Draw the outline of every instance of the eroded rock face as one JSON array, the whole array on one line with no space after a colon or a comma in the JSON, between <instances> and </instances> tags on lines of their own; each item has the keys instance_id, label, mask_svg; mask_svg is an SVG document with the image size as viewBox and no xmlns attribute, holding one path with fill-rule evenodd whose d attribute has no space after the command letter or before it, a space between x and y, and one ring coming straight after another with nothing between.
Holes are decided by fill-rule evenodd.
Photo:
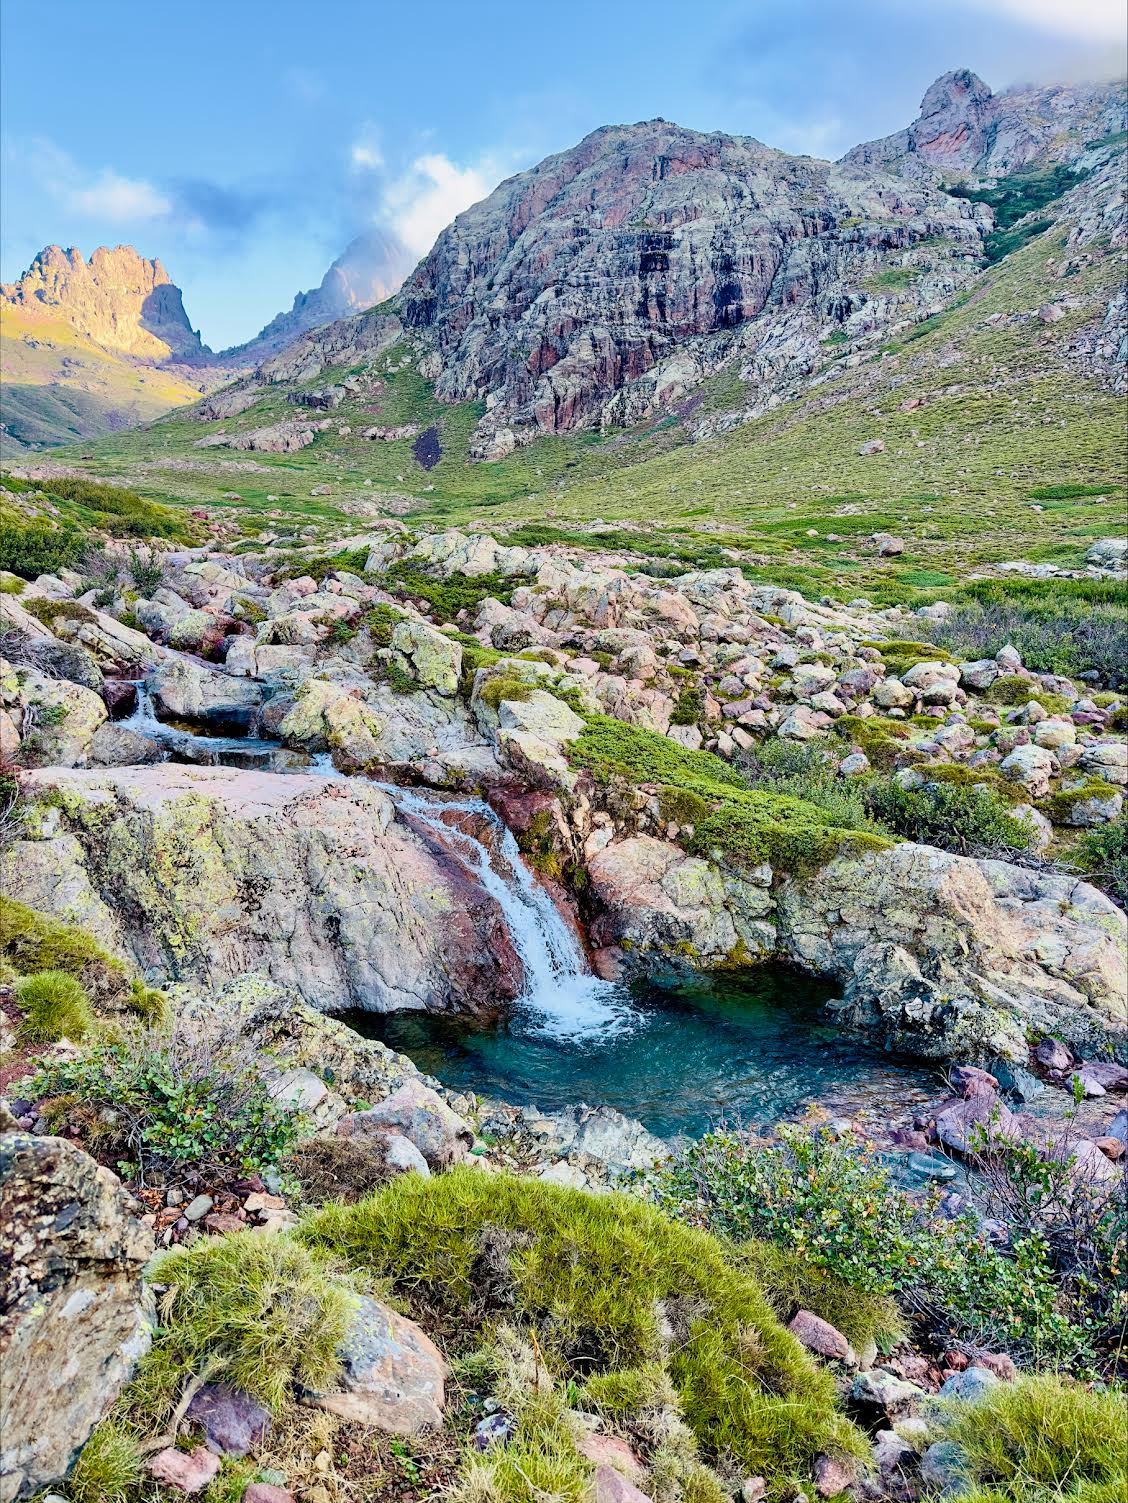
<instances>
[{"instance_id":1,"label":"eroded rock face","mask_svg":"<svg viewBox=\"0 0 1128 1503\"><path fill-rule=\"evenodd\" d=\"M8 1503L62 1478L93 1428L109 1408L150 1342L150 1330L142 1299L141 1269L153 1249L152 1236L131 1213L117 1177L67 1141L13 1131L0 1135L0 1261L7 1283L0 1326L4 1380L0 1388L0 1499Z\"/></svg>"},{"instance_id":2,"label":"eroded rock face","mask_svg":"<svg viewBox=\"0 0 1128 1503\"><path fill-rule=\"evenodd\" d=\"M54 787L63 795L64 815L31 824L38 839L21 840L8 852L2 876L6 892L42 910L75 919L148 971L219 985L254 969L285 983L319 1009L449 1008L495 1010L518 991L522 972L499 907L448 848L398 821L390 798L369 783L167 764L71 774L57 769L30 776L31 790Z\"/></svg>"},{"instance_id":3,"label":"eroded rock face","mask_svg":"<svg viewBox=\"0 0 1128 1503\"><path fill-rule=\"evenodd\" d=\"M738 347L755 359L769 339L753 327L761 315L772 324L770 344L788 347L784 362L812 369L826 306L842 304L843 316L855 305L865 270L933 235L943 235L953 257L946 272L960 281L966 274L957 251L976 253L980 233L971 207L925 187L774 151L749 138L699 133L659 120L595 131L574 147L503 183L489 197L459 216L404 285L398 301L406 327L426 332L443 361L438 394L451 401L490 394L495 399L481 434L481 455L495 457L513 445L515 430L564 431L602 421L628 421L684 393Z\"/></svg>"},{"instance_id":4,"label":"eroded rock face","mask_svg":"<svg viewBox=\"0 0 1128 1503\"><path fill-rule=\"evenodd\" d=\"M767 867L748 874L727 871L653 837L637 836L609 844L590 859L589 874L597 911L591 934L596 945L626 944L632 954L662 954L714 966L742 947L747 954L778 954L843 985L838 1017L888 1045L924 1057L947 1058L985 1053L1026 1058L1026 1030L1033 1026L1067 1040L1080 1051L1110 1039L1121 1050L1128 1044L1125 916L1110 900L1086 883L997 861L978 861L907 842L879 852L837 857L811 877L775 879Z\"/></svg>"}]
</instances>

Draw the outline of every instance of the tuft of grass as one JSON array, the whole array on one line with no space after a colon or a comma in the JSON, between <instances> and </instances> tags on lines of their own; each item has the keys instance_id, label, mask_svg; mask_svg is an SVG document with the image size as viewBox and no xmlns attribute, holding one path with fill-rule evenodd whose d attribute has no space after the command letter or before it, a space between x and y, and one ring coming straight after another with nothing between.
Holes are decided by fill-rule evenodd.
<instances>
[{"instance_id":1,"label":"tuft of grass","mask_svg":"<svg viewBox=\"0 0 1128 1503\"><path fill-rule=\"evenodd\" d=\"M946 1434L964 1449L972 1479L994 1497L1024 1503L1040 1500L1122 1498L1128 1494L1128 1415L1122 1391L1092 1391L1050 1374L1039 1374L998 1386L975 1404L954 1406L947 1415Z\"/></svg>"},{"instance_id":2,"label":"tuft of grass","mask_svg":"<svg viewBox=\"0 0 1128 1503\"><path fill-rule=\"evenodd\" d=\"M84 930L35 911L26 905L0 894L0 957L18 973L28 975L42 971L60 971L80 979L98 1001L115 996L125 987L125 970L121 963L110 955Z\"/></svg>"},{"instance_id":3,"label":"tuft of grass","mask_svg":"<svg viewBox=\"0 0 1128 1503\"><path fill-rule=\"evenodd\" d=\"M251 1394L277 1413L297 1385L315 1389L330 1383L340 1368L337 1353L356 1305L357 1284L342 1274L323 1250L285 1235L269 1237L250 1231L202 1240L159 1255L151 1270L153 1282L166 1288L160 1302L160 1324L150 1353L143 1359L136 1378L119 1401L119 1409L158 1428L167 1418L187 1377L207 1371L211 1381L227 1382Z\"/></svg>"},{"instance_id":4,"label":"tuft of grass","mask_svg":"<svg viewBox=\"0 0 1128 1503\"><path fill-rule=\"evenodd\" d=\"M859 1288L846 1282L830 1269L817 1265L795 1248L785 1248L768 1241L753 1239L741 1249L779 1319L786 1323L802 1308L829 1322L859 1351L871 1342L888 1352L907 1336L906 1323L895 1302L888 1294Z\"/></svg>"},{"instance_id":5,"label":"tuft of grass","mask_svg":"<svg viewBox=\"0 0 1128 1503\"><path fill-rule=\"evenodd\" d=\"M69 1503L131 1503L144 1476L144 1460L136 1440L119 1421L111 1418L96 1427L81 1450L66 1484Z\"/></svg>"},{"instance_id":6,"label":"tuft of grass","mask_svg":"<svg viewBox=\"0 0 1128 1503\"><path fill-rule=\"evenodd\" d=\"M502 1315L530 1337L556 1381L588 1381L597 1374L664 1363L690 1427L707 1455L731 1454L745 1470L767 1476L775 1492L810 1468L818 1452L861 1456L863 1441L836 1406L833 1381L780 1325L754 1276L728 1256L722 1244L706 1233L673 1223L643 1201L620 1195L595 1196L508 1174L485 1176L465 1166L433 1180L402 1175L379 1193L352 1206L329 1205L306 1221L299 1236L390 1285L424 1324L458 1345Z\"/></svg>"},{"instance_id":7,"label":"tuft of grass","mask_svg":"<svg viewBox=\"0 0 1128 1503\"><path fill-rule=\"evenodd\" d=\"M79 980L63 971L49 970L18 980L15 989L16 1001L22 1013L18 1031L22 1039L34 1043L53 1043L65 1038L73 1042L80 1041L93 1031L96 1025L88 994Z\"/></svg>"}]
</instances>

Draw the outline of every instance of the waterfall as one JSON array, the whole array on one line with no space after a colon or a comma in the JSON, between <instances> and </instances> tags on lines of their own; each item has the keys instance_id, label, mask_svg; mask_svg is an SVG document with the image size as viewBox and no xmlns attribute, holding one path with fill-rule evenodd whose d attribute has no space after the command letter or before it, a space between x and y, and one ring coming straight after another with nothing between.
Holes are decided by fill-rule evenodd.
<instances>
[{"instance_id":1,"label":"waterfall","mask_svg":"<svg viewBox=\"0 0 1128 1503\"><path fill-rule=\"evenodd\" d=\"M579 939L525 863L513 834L484 800L468 796L443 795L381 782L374 784L390 797L397 809L437 835L453 849L502 911L515 949L523 966L524 984L514 1021L523 1029L562 1038L602 1038L632 1026L637 1016L626 990L591 975ZM137 707L119 724L158 740L175 760L247 766L248 755L262 757L262 769L284 774L343 778L327 752L313 755L304 766L279 766L270 753L280 750L278 741L200 735L164 724L157 717L145 681L136 681ZM489 844L443 819L443 811L466 814L488 824L493 838Z\"/></svg>"},{"instance_id":2,"label":"waterfall","mask_svg":"<svg viewBox=\"0 0 1128 1503\"><path fill-rule=\"evenodd\" d=\"M552 900L527 867L512 833L485 801L470 797L441 797L389 784L378 784L399 809L455 846L486 892L495 899L504 914L510 936L522 963L525 982L519 1002L524 1026L560 1037L606 1036L632 1025L634 1012L625 990L591 975L577 937ZM465 813L488 822L496 839L496 855L485 843L441 818L444 811Z\"/></svg>"}]
</instances>

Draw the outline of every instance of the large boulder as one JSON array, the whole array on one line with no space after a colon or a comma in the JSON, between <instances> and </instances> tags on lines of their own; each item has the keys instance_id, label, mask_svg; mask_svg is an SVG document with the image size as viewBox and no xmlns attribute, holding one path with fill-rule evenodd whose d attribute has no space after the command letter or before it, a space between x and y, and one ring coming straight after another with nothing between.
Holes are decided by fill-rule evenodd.
<instances>
[{"instance_id":1,"label":"large boulder","mask_svg":"<svg viewBox=\"0 0 1128 1503\"><path fill-rule=\"evenodd\" d=\"M63 1478L82 1444L116 1398L149 1343L151 1334L142 1291L141 1269L154 1248L151 1235L135 1216L116 1176L73 1145L59 1138L12 1131L0 1134L0 1262L8 1282L0 1325L3 1373L0 1397L0 1501L11 1503Z\"/></svg>"},{"instance_id":2,"label":"large boulder","mask_svg":"<svg viewBox=\"0 0 1128 1503\"><path fill-rule=\"evenodd\" d=\"M210 669L187 658L177 657L165 660L149 680L149 688L158 713L171 718L198 721L214 728L247 731L262 700L262 690L257 684Z\"/></svg>"},{"instance_id":3,"label":"large boulder","mask_svg":"<svg viewBox=\"0 0 1128 1503\"><path fill-rule=\"evenodd\" d=\"M216 986L254 969L280 981L322 1010L407 1008L495 1010L520 990L521 968L499 905L441 835L399 819L392 798L369 783L314 775L295 777L165 762L153 767L29 774L28 793L58 789L64 809L30 821L28 835L5 852L0 879L7 893L39 909L80 922L143 970Z\"/></svg>"}]
</instances>

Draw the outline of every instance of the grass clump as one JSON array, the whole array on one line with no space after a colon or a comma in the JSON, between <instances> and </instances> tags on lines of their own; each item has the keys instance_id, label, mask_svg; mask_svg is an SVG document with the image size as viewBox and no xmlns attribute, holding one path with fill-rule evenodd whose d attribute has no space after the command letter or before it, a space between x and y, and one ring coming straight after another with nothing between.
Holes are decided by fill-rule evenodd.
<instances>
[{"instance_id":1,"label":"grass clump","mask_svg":"<svg viewBox=\"0 0 1128 1503\"><path fill-rule=\"evenodd\" d=\"M423 600L440 623L448 623L464 612L469 616L475 615L482 601L489 597L507 605L518 585L526 581L515 578L507 578L495 573L473 576L453 574L443 579L436 579L403 561L391 565L385 576L385 587L395 593Z\"/></svg>"},{"instance_id":2,"label":"grass clump","mask_svg":"<svg viewBox=\"0 0 1128 1503\"><path fill-rule=\"evenodd\" d=\"M402 1175L379 1193L353 1206L327 1206L306 1223L300 1235L390 1285L419 1319L457 1345L502 1317L533 1341L554 1381L589 1381L601 1374L658 1363L666 1368L686 1420L707 1455L731 1455L745 1470L767 1476L774 1492L809 1470L818 1452L861 1455L860 1438L836 1408L833 1383L778 1323L753 1275L728 1258L722 1245L705 1233L669 1221L644 1202L621 1195L594 1196L507 1174L486 1176L462 1167L434 1180Z\"/></svg>"},{"instance_id":3,"label":"grass clump","mask_svg":"<svg viewBox=\"0 0 1128 1503\"><path fill-rule=\"evenodd\" d=\"M862 1290L806 1256L772 1242L755 1239L744 1245L744 1255L781 1322L788 1323L800 1309L812 1312L838 1329L858 1352L872 1343L882 1350L891 1350L906 1334L906 1321L891 1296L878 1290Z\"/></svg>"},{"instance_id":4,"label":"grass clump","mask_svg":"<svg viewBox=\"0 0 1128 1503\"><path fill-rule=\"evenodd\" d=\"M166 1288L160 1303L160 1323L152 1348L118 1406L126 1413L142 1415L155 1429L165 1421L187 1376L207 1371L210 1381L229 1383L255 1396L277 1413L297 1385L315 1389L330 1383L340 1367L337 1353L357 1304L358 1286L339 1271L323 1251L283 1235L269 1237L249 1231L210 1238L160 1254L152 1270L152 1281Z\"/></svg>"},{"instance_id":5,"label":"grass clump","mask_svg":"<svg viewBox=\"0 0 1128 1503\"><path fill-rule=\"evenodd\" d=\"M1080 1503L1111 1503L1128 1495L1128 1429L1123 1391L1090 1391L1051 1375L1036 1375L998 1386L974 1404L953 1406L946 1417L946 1435L961 1447L977 1491L974 1497L1015 1503L1075 1499Z\"/></svg>"},{"instance_id":6,"label":"grass clump","mask_svg":"<svg viewBox=\"0 0 1128 1503\"><path fill-rule=\"evenodd\" d=\"M653 783L682 795L689 793L702 800L707 810L695 823L688 847L696 853L750 866L766 861L782 870L798 872L815 869L843 850L881 848L885 839L871 830L842 828L827 811L800 797L748 787L740 772L709 752L686 749L664 736L598 714L587 717L584 733L566 749L571 762L589 769L599 782L621 779L629 784Z\"/></svg>"},{"instance_id":7,"label":"grass clump","mask_svg":"<svg viewBox=\"0 0 1128 1503\"><path fill-rule=\"evenodd\" d=\"M94 1031L95 1021L88 994L79 980L63 971L44 971L32 976L23 978L16 984L15 997L22 1014L18 1030L21 1039L34 1043L54 1043L64 1038L77 1043Z\"/></svg>"},{"instance_id":8,"label":"grass clump","mask_svg":"<svg viewBox=\"0 0 1128 1503\"><path fill-rule=\"evenodd\" d=\"M130 1503L136 1496L135 1490L144 1478L144 1460L136 1440L119 1420L108 1419L96 1427L84 1445L67 1480L67 1496L71 1503Z\"/></svg>"}]
</instances>

